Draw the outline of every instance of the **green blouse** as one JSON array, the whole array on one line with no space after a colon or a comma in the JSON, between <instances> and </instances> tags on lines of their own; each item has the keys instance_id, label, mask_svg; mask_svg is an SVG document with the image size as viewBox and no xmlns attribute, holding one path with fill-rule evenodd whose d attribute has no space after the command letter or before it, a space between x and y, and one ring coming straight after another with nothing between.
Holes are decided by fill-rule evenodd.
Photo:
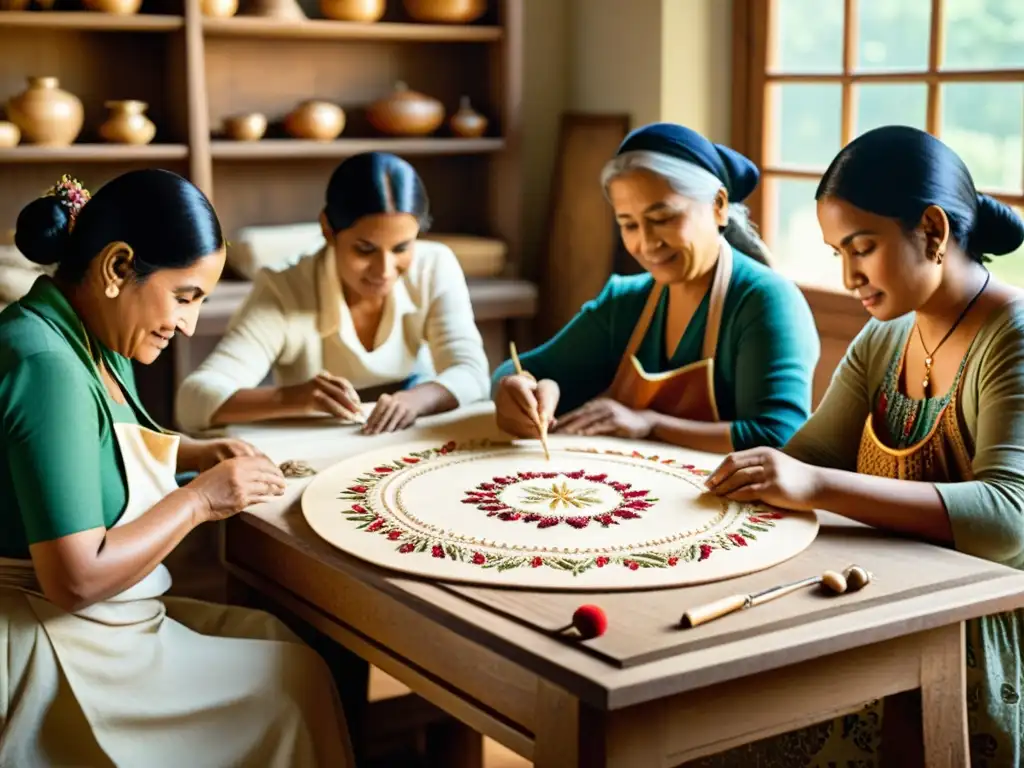
<instances>
[{"instance_id":1,"label":"green blouse","mask_svg":"<svg viewBox=\"0 0 1024 768\"><path fill-rule=\"evenodd\" d=\"M140 403L130 361L89 339L80 318L50 278L41 276L23 298L0 312L0 417L4 436L0 443L0 557L27 558L29 545L102 526L110 529L125 510L128 490L112 424L128 421L159 430ZM108 396L89 350L89 345L100 353L128 396L129 406L121 405Z\"/></svg>"},{"instance_id":2,"label":"green blouse","mask_svg":"<svg viewBox=\"0 0 1024 768\"><path fill-rule=\"evenodd\" d=\"M811 412L813 374L821 351L815 322L803 294L790 280L733 248L734 266L724 305L714 368L714 391L722 420L732 422L731 438L736 451L762 445L781 447L806 420ZM572 320L547 343L520 356L523 367L536 377L556 380L562 393L557 414L569 411L600 395L609 387L655 281L649 273L630 276L613 275L597 298L586 303ZM636 355L646 371L656 373L681 367L700 360L710 301L707 293L693 316L671 358L665 354L664 335L668 295L665 290ZM509 360L493 373L493 384L514 371Z\"/></svg>"}]
</instances>

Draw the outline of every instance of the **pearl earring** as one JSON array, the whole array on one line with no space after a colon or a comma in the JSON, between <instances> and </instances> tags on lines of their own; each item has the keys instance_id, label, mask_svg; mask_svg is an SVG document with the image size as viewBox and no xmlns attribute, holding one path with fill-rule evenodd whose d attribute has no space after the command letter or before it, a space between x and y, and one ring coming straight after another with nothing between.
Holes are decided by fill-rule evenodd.
<instances>
[{"instance_id":1,"label":"pearl earring","mask_svg":"<svg viewBox=\"0 0 1024 768\"><path fill-rule=\"evenodd\" d=\"M111 299L118 297L119 293L119 287L115 283L111 282L106 286L105 293L106 296Z\"/></svg>"}]
</instances>

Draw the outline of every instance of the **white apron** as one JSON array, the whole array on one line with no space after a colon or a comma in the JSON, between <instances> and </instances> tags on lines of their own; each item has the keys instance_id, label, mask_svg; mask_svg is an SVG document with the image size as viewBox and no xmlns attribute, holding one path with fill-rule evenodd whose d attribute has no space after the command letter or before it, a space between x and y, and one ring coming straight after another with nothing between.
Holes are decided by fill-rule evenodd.
<instances>
[{"instance_id":1,"label":"white apron","mask_svg":"<svg viewBox=\"0 0 1024 768\"><path fill-rule=\"evenodd\" d=\"M47 766L123 766L127 768L277 768L355 768L340 701L324 661L270 614L180 598L161 598L171 586L170 573L163 564L118 595L70 615L42 597L30 561L0 559L0 694L0 768ZM174 476L179 438L132 424L114 424L129 490L125 512L116 525L130 524L177 487Z\"/></svg>"}]
</instances>

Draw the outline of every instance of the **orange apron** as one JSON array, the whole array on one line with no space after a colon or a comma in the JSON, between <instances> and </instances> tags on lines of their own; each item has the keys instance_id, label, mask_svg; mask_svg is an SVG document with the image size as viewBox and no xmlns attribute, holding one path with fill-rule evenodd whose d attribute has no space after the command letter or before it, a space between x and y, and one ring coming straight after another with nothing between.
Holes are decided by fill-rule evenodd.
<instances>
[{"instance_id":1,"label":"orange apron","mask_svg":"<svg viewBox=\"0 0 1024 768\"><path fill-rule=\"evenodd\" d=\"M655 284L633 331L608 393L611 398L634 410L650 410L673 417L714 423L720 420L714 389L714 362L723 309L732 273L732 249L724 239L720 237L720 253L710 288L708 316L702 351L702 359L674 370L661 373L647 373L635 355L646 334L665 287L665 284Z\"/></svg>"}]
</instances>

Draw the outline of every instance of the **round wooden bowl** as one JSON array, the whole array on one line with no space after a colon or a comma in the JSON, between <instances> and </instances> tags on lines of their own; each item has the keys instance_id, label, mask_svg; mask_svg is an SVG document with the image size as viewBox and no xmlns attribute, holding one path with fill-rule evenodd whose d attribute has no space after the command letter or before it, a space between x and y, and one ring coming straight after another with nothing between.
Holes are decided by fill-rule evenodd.
<instances>
[{"instance_id":1,"label":"round wooden bowl","mask_svg":"<svg viewBox=\"0 0 1024 768\"><path fill-rule=\"evenodd\" d=\"M443 104L438 100L421 93L410 90L404 82L397 82L392 94L371 104L367 110L368 121L377 130L385 134L396 136L423 136L431 134L439 128L444 121L445 113Z\"/></svg>"},{"instance_id":2,"label":"round wooden bowl","mask_svg":"<svg viewBox=\"0 0 1024 768\"><path fill-rule=\"evenodd\" d=\"M320 11L325 18L333 20L370 23L378 21L384 14L386 10L386 0L320 0Z\"/></svg>"},{"instance_id":3,"label":"round wooden bowl","mask_svg":"<svg viewBox=\"0 0 1024 768\"><path fill-rule=\"evenodd\" d=\"M294 138L301 139L324 141L329 141L338 137L344 129L346 118L344 111L338 106L328 102L317 100L308 100L301 103L289 113L284 122L285 131Z\"/></svg>"},{"instance_id":4,"label":"round wooden bowl","mask_svg":"<svg viewBox=\"0 0 1024 768\"><path fill-rule=\"evenodd\" d=\"M406 12L413 20L426 23L448 23L455 24L470 23L482 17L487 9L487 0L402 0Z\"/></svg>"},{"instance_id":5,"label":"round wooden bowl","mask_svg":"<svg viewBox=\"0 0 1024 768\"><path fill-rule=\"evenodd\" d=\"M223 121L225 135L231 140L240 141L259 141L264 135L267 128L267 117L259 112L226 117Z\"/></svg>"}]
</instances>

